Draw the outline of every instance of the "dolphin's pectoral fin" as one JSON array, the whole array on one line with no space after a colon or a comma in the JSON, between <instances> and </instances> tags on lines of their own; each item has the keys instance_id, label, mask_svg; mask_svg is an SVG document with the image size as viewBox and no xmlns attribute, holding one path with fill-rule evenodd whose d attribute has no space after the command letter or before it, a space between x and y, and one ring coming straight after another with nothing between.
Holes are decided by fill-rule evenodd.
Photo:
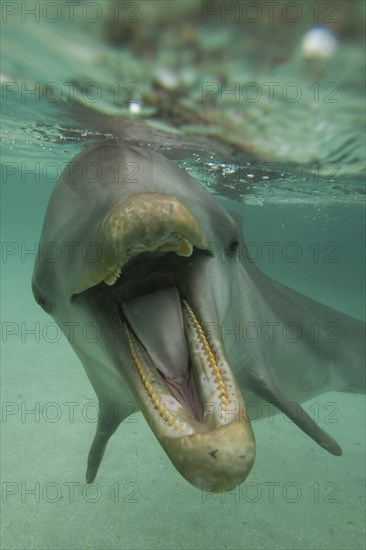
<instances>
[{"instance_id":1,"label":"dolphin's pectoral fin","mask_svg":"<svg viewBox=\"0 0 366 550\"><path fill-rule=\"evenodd\" d=\"M319 445L332 454L336 456L342 455L342 450L338 443L329 435L316 424L314 420L310 417L300 405L283 391L269 369L267 367L265 379L261 378L261 384L256 381L255 388L251 390L264 400L272 404L282 412L289 418L303 431L315 441Z\"/></svg>"},{"instance_id":2,"label":"dolphin's pectoral fin","mask_svg":"<svg viewBox=\"0 0 366 550\"><path fill-rule=\"evenodd\" d=\"M103 432L103 431L98 428L89 452L87 464L86 481L88 484L93 482L96 476L103 457L109 439L112 433Z\"/></svg>"},{"instance_id":3,"label":"dolphin's pectoral fin","mask_svg":"<svg viewBox=\"0 0 366 550\"><path fill-rule=\"evenodd\" d=\"M106 407L100 406L101 413L98 420L96 432L88 456L87 464L86 481L88 483L92 483L96 476L100 465L103 458L106 447L109 440L122 421L124 419L116 413L116 407Z\"/></svg>"}]
</instances>

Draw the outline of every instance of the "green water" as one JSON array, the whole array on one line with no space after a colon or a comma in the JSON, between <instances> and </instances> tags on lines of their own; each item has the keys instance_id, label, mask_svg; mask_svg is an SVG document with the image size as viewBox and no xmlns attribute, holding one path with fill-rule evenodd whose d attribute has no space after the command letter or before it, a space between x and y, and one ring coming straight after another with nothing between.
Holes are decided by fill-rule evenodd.
<instances>
[{"instance_id":1,"label":"green water","mask_svg":"<svg viewBox=\"0 0 366 550\"><path fill-rule=\"evenodd\" d=\"M353 20L337 27L340 36L339 57L306 69L298 55L300 39L310 24L306 18L288 31L293 57L281 42L267 52L256 41L252 30L241 40L237 25L216 24L198 31L200 47L189 35L190 18L202 22L200 2L153 2L121 3L125 16L137 4L141 20L120 44L106 39L102 26L111 3L102 2L103 19L94 25L80 17L81 2L71 25L65 17L53 24L21 17L21 3L6 3L19 8L18 18L2 11L2 171L1 194L2 285L1 292L2 338L1 384L3 405L1 459L2 490L1 549L251 549L365 549L365 398L360 395L329 393L303 404L306 411L342 445L344 456L335 458L324 451L281 415L253 424L257 445L257 460L246 483L229 494L207 495L190 486L175 470L139 412L126 420L111 440L95 484L88 489L83 479L86 457L95 428L95 395L77 358L64 337L58 333L51 319L35 304L30 288L35 251L49 197L63 166L83 148L109 136L96 128L93 114L87 127L73 116L71 107L46 100L38 90L51 82L64 91L66 81L95 82L105 89L116 81L137 83L142 111L136 118L123 101L117 110L132 121L149 118L156 133L149 142L198 179L228 209L241 213L246 241L258 254L258 266L278 280L349 315L365 319L365 239L364 166L362 41L354 28L355 39L344 30ZM306 97L296 110L294 105L273 103L222 105L217 97L212 108L199 107L198 90L205 77L215 79L228 68L245 81L299 82L305 89L317 78L322 86L330 81L339 84L341 100L332 111L332 104L321 104L316 122ZM162 76L154 86L155 72L167 67L174 72L177 56L181 65L202 73L201 81L170 91ZM172 46L175 32L181 41L180 26L185 26L188 46L178 55ZM117 107L108 95L92 106L97 111L110 112ZM260 44L275 27L258 28ZM201 59L193 63L195 48L201 48ZM342 2L338 18L346 18ZM148 56L148 39L155 54ZM150 39L159 32L161 43ZM187 5L196 6L189 16ZM199 117L205 112L206 126Z\"/></svg>"}]
</instances>

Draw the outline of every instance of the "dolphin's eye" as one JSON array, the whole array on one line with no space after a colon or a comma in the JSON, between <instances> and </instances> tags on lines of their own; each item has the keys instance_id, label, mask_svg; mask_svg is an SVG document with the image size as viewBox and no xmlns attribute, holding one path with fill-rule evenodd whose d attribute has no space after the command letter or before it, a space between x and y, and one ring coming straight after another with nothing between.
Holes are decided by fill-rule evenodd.
<instances>
[{"instance_id":1,"label":"dolphin's eye","mask_svg":"<svg viewBox=\"0 0 366 550\"><path fill-rule=\"evenodd\" d=\"M229 245L227 249L227 255L229 256L234 256L237 250L239 245L238 241L234 240Z\"/></svg>"},{"instance_id":2,"label":"dolphin's eye","mask_svg":"<svg viewBox=\"0 0 366 550\"><path fill-rule=\"evenodd\" d=\"M50 303L47 300L40 296L37 296L36 301L42 308L45 312L50 313L51 309Z\"/></svg>"}]
</instances>

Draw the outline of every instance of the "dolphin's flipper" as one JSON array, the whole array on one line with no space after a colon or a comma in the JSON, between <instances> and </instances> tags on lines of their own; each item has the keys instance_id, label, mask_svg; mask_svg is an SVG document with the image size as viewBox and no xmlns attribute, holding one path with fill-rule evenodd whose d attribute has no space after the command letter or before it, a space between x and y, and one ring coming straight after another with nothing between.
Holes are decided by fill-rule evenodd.
<instances>
[{"instance_id":1,"label":"dolphin's flipper","mask_svg":"<svg viewBox=\"0 0 366 550\"><path fill-rule=\"evenodd\" d=\"M313 439L316 443L335 456L342 456L342 450L338 443L317 425L314 421L297 402L284 392L267 367L266 372L265 382L255 387L255 392L259 397L275 406L289 418L304 432Z\"/></svg>"},{"instance_id":2,"label":"dolphin's flipper","mask_svg":"<svg viewBox=\"0 0 366 550\"><path fill-rule=\"evenodd\" d=\"M92 483L96 476L100 465L103 458L107 443L122 421L127 415L124 417L118 414L114 405L104 406L101 403L99 408L101 412L98 421L96 431L88 456L86 478L87 483Z\"/></svg>"}]
</instances>

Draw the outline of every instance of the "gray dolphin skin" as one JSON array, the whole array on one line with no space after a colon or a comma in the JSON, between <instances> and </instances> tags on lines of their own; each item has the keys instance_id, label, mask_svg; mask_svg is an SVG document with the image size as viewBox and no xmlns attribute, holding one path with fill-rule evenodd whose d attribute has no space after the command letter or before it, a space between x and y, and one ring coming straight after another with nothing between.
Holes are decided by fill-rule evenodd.
<instances>
[{"instance_id":1,"label":"gray dolphin skin","mask_svg":"<svg viewBox=\"0 0 366 550\"><path fill-rule=\"evenodd\" d=\"M165 157L153 150L120 142L106 142L80 153L64 170L52 194L44 222L32 283L33 293L38 304L53 317L70 342L81 361L98 398L100 410L96 433L89 452L86 477L88 484L95 479L108 441L124 418L139 408L176 469L192 484L207 491L229 490L246 480L255 459L255 443L249 417L254 408L268 402L284 413L319 445L334 455L342 454L340 446L312 420L298 403L331 390L361 393L365 391L365 324L340 313L282 285L262 273L248 256L239 224L199 183ZM241 337L241 328L250 324L266 327L269 336L250 340ZM95 328L95 337L85 337L85 328ZM326 329L317 339L314 333L315 325ZM286 326L288 333L285 339L281 328Z\"/></svg>"}]
</instances>

